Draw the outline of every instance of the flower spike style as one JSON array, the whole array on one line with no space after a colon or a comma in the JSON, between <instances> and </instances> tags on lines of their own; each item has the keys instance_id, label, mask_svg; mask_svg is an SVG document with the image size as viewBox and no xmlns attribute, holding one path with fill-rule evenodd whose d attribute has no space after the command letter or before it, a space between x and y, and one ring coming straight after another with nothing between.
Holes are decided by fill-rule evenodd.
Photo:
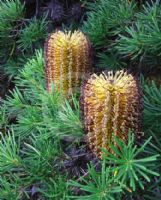
<instances>
[{"instance_id":1,"label":"flower spike style","mask_svg":"<svg viewBox=\"0 0 161 200\"><path fill-rule=\"evenodd\" d=\"M73 92L80 87L81 82L87 73L91 71L91 46L86 36L80 31L76 31L72 33L71 31L67 32L58 31L56 32L51 34L48 39L45 45L45 54L46 76L46 87L49 92L51 89L51 83L55 83L54 84L59 91L61 90L64 95L67 96L71 94Z\"/></svg>"},{"instance_id":2,"label":"flower spike style","mask_svg":"<svg viewBox=\"0 0 161 200\"><path fill-rule=\"evenodd\" d=\"M97 156L101 156L101 152L100 148L104 148L109 151L109 142L113 142L112 135L113 134L117 137L125 141L127 140L128 134L129 129L137 135L140 130L140 121L142 113L142 106L141 91L139 87L138 81L132 75L126 71L121 70L116 72L111 71L98 75L94 74L90 76L88 80L83 84L81 91L80 103L81 105L82 118L84 125L85 130L87 133L87 139L90 148Z\"/></svg>"}]
</instances>

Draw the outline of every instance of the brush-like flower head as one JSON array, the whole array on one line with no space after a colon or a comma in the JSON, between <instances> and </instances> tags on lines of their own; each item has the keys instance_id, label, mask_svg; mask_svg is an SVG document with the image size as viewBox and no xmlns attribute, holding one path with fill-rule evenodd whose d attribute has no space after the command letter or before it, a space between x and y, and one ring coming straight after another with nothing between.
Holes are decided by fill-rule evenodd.
<instances>
[{"instance_id":1,"label":"brush-like flower head","mask_svg":"<svg viewBox=\"0 0 161 200\"><path fill-rule=\"evenodd\" d=\"M141 93L138 85L138 81L130 74L122 70L115 73L112 71L98 75L94 74L86 81L82 87L81 96L81 102L82 116L84 124L85 129L87 132L87 138L89 145L91 149L96 155L100 155L100 147L104 148L109 150L108 142L112 142L112 134L126 141L128 134L128 130L131 129L134 133L138 133L140 129L140 120L142 108L141 97Z\"/></svg>"},{"instance_id":2,"label":"brush-like flower head","mask_svg":"<svg viewBox=\"0 0 161 200\"><path fill-rule=\"evenodd\" d=\"M46 80L47 90L50 91L50 86L52 82L53 82L56 87L60 90L61 89L65 95L66 96L70 94L76 89L79 87L82 79L90 70L91 66L91 46L88 40L85 35L81 32L76 30L73 34L71 31L67 32L58 31L52 34L51 34L46 43L45 48L45 52L46 74Z\"/></svg>"}]
</instances>

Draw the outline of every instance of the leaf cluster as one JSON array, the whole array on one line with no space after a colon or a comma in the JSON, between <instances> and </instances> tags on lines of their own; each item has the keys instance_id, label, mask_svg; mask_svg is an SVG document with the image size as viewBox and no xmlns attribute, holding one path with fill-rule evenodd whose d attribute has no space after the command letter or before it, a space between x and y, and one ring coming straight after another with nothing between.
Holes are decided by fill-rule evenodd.
<instances>
[{"instance_id":1,"label":"leaf cluster","mask_svg":"<svg viewBox=\"0 0 161 200\"><path fill-rule=\"evenodd\" d=\"M160 20L161 8L160 1L152 1L149 3L147 2L139 7L136 3L136 1L130 1L122 0L124 1L111 0L113 1L105 0L100 0L102 1L87 2L87 8L90 10L87 14L87 21L85 21L82 28L84 32L88 35L93 44L97 49L98 65L108 68L132 67L136 67L145 69L159 66L161 58L160 53L161 46L160 41L161 31L160 33L161 25Z\"/></svg>"},{"instance_id":2,"label":"leaf cluster","mask_svg":"<svg viewBox=\"0 0 161 200\"><path fill-rule=\"evenodd\" d=\"M12 196L6 194L11 189L15 191L14 199L30 199L33 189L35 191L33 196L38 195L43 199L67 199L67 194L69 191L65 182L66 178L66 173L64 172L62 176L58 171L61 164L57 161L58 157L60 159L63 154L60 144L60 139L65 136L69 136L77 139L82 136L82 125L79 119L79 105L76 97L74 96L68 100L64 100L59 92L53 87L53 92L49 93L45 90L44 71L44 59L42 50L38 50L34 56L30 58L23 68L15 78L15 82L16 86L7 98L2 103L2 108L6 108L4 110L0 109L3 114L1 121L4 125L5 129L1 135L0 150L1 159L0 160L0 180L3 184L1 190L0 199L8 198L8 200L12 199Z\"/></svg>"},{"instance_id":3,"label":"leaf cluster","mask_svg":"<svg viewBox=\"0 0 161 200\"><path fill-rule=\"evenodd\" d=\"M101 200L110 200L119 199L125 198L126 195L135 196L139 190L140 187L143 190L151 187L151 184L146 184L152 181L153 176L159 176L156 165L159 155L148 152L148 155L145 151L146 147L150 145L150 138L141 146L136 146L134 142L134 135L129 132L128 141L127 143L118 139L119 138L113 137L116 145L110 144L111 152L107 152L106 150L102 149L104 158L100 165L101 170L96 169L92 164L88 166L88 170L86 174L79 179L79 182L73 180L68 184L80 189L80 190L84 192L83 196L76 197L71 196L75 199L87 199L92 200L96 199Z\"/></svg>"},{"instance_id":4,"label":"leaf cluster","mask_svg":"<svg viewBox=\"0 0 161 200\"><path fill-rule=\"evenodd\" d=\"M148 131L149 130L150 130L156 133L155 134L159 133L160 134L161 129L161 125L160 121L161 117L161 86L157 87L156 83L153 81L150 85L146 84L145 84L143 88L144 94L144 122L144 129Z\"/></svg>"},{"instance_id":5,"label":"leaf cluster","mask_svg":"<svg viewBox=\"0 0 161 200\"><path fill-rule=\"evenodd\" d=\"M58 140L54 140L50 137L44 137L45 133L40 132L38 136L32 135L25 142L21 140L21 136L17 138L12 130L10 133L9 131L5 137L1 133L0 152L1 157L0 162L0 181L1 185L0 192L0 199L12 200L15 199L30 199L31 195L35 196L38 192L40 197L44 198L51 197L48 199L57 199L57 197L62 197L66 195L65 190L66 186L64 181L65 177L58 174L57 175L56 160L58 156L61 152ZM56 186L61 183L60 187ZM36 192L32 192L33 189ZM46 193L46 190L50 192ZM60 189L63 188L63 191Z\"/></svg>"},{"instance_id":6,"label":"leaf cluster","mask_svg":"<svg viewBox=\"0 0 161 200\"><path fill-rule=\"evenodd\" d=\"M5 55L6 53L6 48L9 53L10 54L15 43L15 41L14 40L17 35L17 29L19 28L19 24L16 23L20 21L21 21L24 16L24 8L23 4L21 4L19 0L11 1L7 0L5 1L1 1L0 4L0 39L1 37L0 44L0 55L1 57Z\"/></svg>"},{"instance_id":7,"label":"leaf cluster","mask_svg":"<svg viewBox=\"0 0 161 200\"><path fill-rule=\"evenodd\" d=\"M40 43L46 36L46 31L47 23L48 23L46 18L44 15L42 18L38 18L34 17L30 19L26 19L26 13L24 4L19 0L2 0L0 3L0 53L1 63L0 61L1 66L0 66L4 71L6 74L12 77L18 72L19 68L23 68L22 67L26 61L26 57L27 57L33 53L35 48L40 47L41 43ZM25 54L24 56L24 52L25 50Z\"/></svg>"},{"instance_id":8,"label":"leaf cluster","mask_svg":"<svg viewBox=\"0 0 161 200\"><path fill-rule=\"evenodd\" d=\"M148 3L147 2L145 6L144 4L142 10L135 14L135 21L131 26L127 26L124 34L120 34L119 38L116 45L116 49L118 50L119 54L124 56L126 57L130 56L132 60L137 59L144 60L144 62L151 60L155 58L160 59L160 51L161 47L160 40L161 33L160 31L161 25L160 21L161 11L161 6L157 0L156 2L152 2L152 5Z\"/></svg>"},{"instance_id":9,"label":"leaf cluster","mask_svg":"<svg viewBox=\"0 0 161 200\"><path fill-rule=\"evenodd\" d=\"M111 1L107 0L97 0L93 3L87 3L87 6L90 11L87 14L87 21L84 22L83 29L84 32L87 33L93 45L97 47L106 46L112 41L112 37L113 37L120 33L124 30L126 25L130 22L133 16L135 9L135 5L132 1L120 0L122 1L114 0Z\"/></svg>"}]
</instances>

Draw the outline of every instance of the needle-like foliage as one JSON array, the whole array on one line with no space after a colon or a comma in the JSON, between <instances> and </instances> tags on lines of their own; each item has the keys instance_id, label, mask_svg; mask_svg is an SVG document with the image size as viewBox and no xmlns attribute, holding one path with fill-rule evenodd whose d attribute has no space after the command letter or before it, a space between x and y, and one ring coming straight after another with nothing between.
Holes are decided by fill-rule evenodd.
<instances>
[{"instance_id":1,"label":"needle-like foliage","mask_svg":"<svg viewBox=\"0 0 161 200\"><path fill-rule=\"evenodd\" d=\"M0 3L0 66L3 71L8 75L13 78L22 67L26 61L26 57L32 55L35 49L41 46L42 42L46 36L46 29L48 22L44 14L42 18L38 18L34 17L30 19L26 19L26 10L24 2L19 0L2 0ZM23 53L25 49L25 54Z\"/></svg>"},{"instance_id":2,"label":"needle-like foliage","mask_svg":"<svg viewBox=\"0 0 161 200\"><path fill-rule=\"evenodd\" d=\"M118 179L114 176L113 175L110 169L110 168L107 167L105 161L103 161L101 167L101 171L99 172L95 169L93 165L88 165L88 174L80 179L81 182L79 183L75 181L71 181L69 184L69 186L71 186L78 187L81 191L85 192L85 195L77 196L71 196L71 199L84 200L113 200L120 199L116 197L118 196L116 195L122 192L122 188L120 184L118 183Z\"/></svg>"},{"instance_id":3,"label":"needle-like foliage","mask_svg":"<svg viewBox=\"0 0 161 200\"><path fill-rule=\"evenodd\" d=\"M161 86L157 87L155 83L156 82L152 82L152 84L150 85L145 84L144 87L144 121L144 125L146 129L147 130L152 129L155 133L159 133L160 135L161 127L161 122L160 124L161 118Z\"/></svg>"},{"instance_id":4,"label":"needle-like foliage","mask_svg":"<svg viewBox=\"0 0 161 200\"><path fill-rule=\"evenodd\" d=\"M61 177L58 177L57 181L55 181L55 177L53 178L49 178L49 180L45 182L44 187L45 188L37 190L41 193L41 194L44 199L53 200L59 200L57 199L66 200L70 200L68 196L70 192L67 187L65 176L63 177L59 176Z\"/></svg>"},{"instance_id":5,"label":"needle-like foliage","mask_svg":"<svg viewBox=\"0 0 161 200\"><path fill-rule=\"evenodd\" d=\"M13 131L4 136L1 133L0 152L0 185L1 183L0 192L0 199L11 200L28 199L31 193L30 188L35 187L35 192L39 192L42 197L49 197L57 199L57 197L65 196L64 191L60 189L67 187L64 181L60 180L65 180L65 176L57 174L56 164L56 160L58 156L61 152L59 141L55 139L55 140L46 132L40 132L36 136L31 134L25 142L21 140L21 135L18 139ZM63 187L58 187L60 183ZM10 191L13 191L11 196ZM51 192L51 188L54 189Z\"/></svg>"},{"instance_id":6,"label":"needle-like foliage","mask_svg":"<svg viewBox=\"0 0 161 200\"><path fill-rule=\"evenodd\" d=\"M106 0L99 0L101 1L88 2L87 5L89 12L87 12L87 21L84 22L83 29L84 31L89 37L97 49L98 57L99 58L98 62L100 66L111 68L129 67L134 65L136 69L136 67L151 68L159 65L161 61L161 57L160 53L161 47L160 39L161 35L161 25L160 21L161 7L160 1L153 1L149 2L145 1L145 3L140 6L137 5L136 1L129 1L125 0L121 1L113 0L112 1Z\"/></svg>"},{"instance_id":7,"label":"needle-like foliage","mask_svg":"<svg viewBox=\"0 0 161 200\"><path fill-rule=\"evenodd\" d=\"M24 5L22 4L21 4L20 0L2 0L0 3L0 19L8 21L9 20L14 21L22 18L23 17L24 17L23 13L24 9Z\"/></svg>"},{"instance_id":8,"label":"needle-like foliage","mask_svg":"<svg viewBox=\"0 0 161 200\"><path fill-rule=\"evenodd\" d=\"M83 28L84 32L88 35L91 41L93 42L94 46L98 47L104 45L106 42L106 46L111 41L110 37L114 36L123 31L124 31L125 26L130 22L133 16L135 8L135 4L131 1L123 0L111 0L113 1L107 0L97 0L93 3L88 3L88 9L91 11L87 13L87 20L88 21L84 22Z\"/></svg>"},{"instance_id":9,"label":"needle-like foliage","mask_svg":"<svg viewBox=\"0 0 161 200\"><path fill-rule=\"evenodd\" d=\"M127 145L124 141L120 140L114 136L117 147L112 144L110 145L111 147L112 153L104 151L105 155L105 158L108 162L109 163L113 164L112 169L118 179L121 183L125 185L133 191L135 191L137 187L141 187L143 190L146 183L146 182L150 182L152 176L158 176L160 175L156 172L155 163L159 155L160 154L154 155L148 155L144 154L145 147L147 146L151 139L151 138L145 141L145 143L140 146L135 145L134 140L134 136L130 132L128 136L128 140Z\"/></svg>"},{"instance_id":10,"label":"needle-like foliage","mask_svg":"<svg viewBox=\"0 0 161 200\"><path fill-rule=\"evenodd\" d=\"M10 173L8 178L7 179L4 175L0 176L0 186L1 184L0 191L0 199L7 200L18 200L22 198L22 194L18 192L20 191L19 190L21 182L19 178L19 177L16 176L11 173Z\"/></svg>"},{"instance_id":11,"label":"needle-like foliage","mask_svg":"<svg viewBox=\"0 0 161 200\"><path fill-rule=\"evenodd\" d=\"M15 42L14 40L17 34L16 23L16 21L22 20L22 19L24 16L24 6L25 5L21 4L20 0L10 0L12 1L6 0L2 0L0 3L0 43L0 58L2 55L2 59L3 61L5 56L6 58L6 52L7 54L7 55L11 53L13 48L14 48ZM7 50L8 52L5 51Z\"/></svg>"},{"instance_id":12,"label":"needle-like foliage","mask_svg":"<svg viewBox=\"0 0 161 200\"><path fill-rule=\"evenodd\" d=\"M17 40L19 48L21 48L23 51L27 49L32 49L40 47L41 43L39 42L42 40L46 37L46 29L47 23L45 15L44 17L43 15L42 19L38 19L34 18L28 23L30 24L26 24L25 28L22 29L20 33L20 37L18 41Z\"/></svg>"},{"instance_id":13,"label":"needle-like foliage","mask_svg":"<svg viewBox=\"0 0 161 200\"><path fill-rule=\"evenodd\" d=\"M10 134L9 132L7 136L3 136L1 132L0 150L0 174L2 175L3 173L20 166L21 164L21 160L18 154L19 154L20 146L19 148L18 140L17 142L13 133L12 131Z\"/></svg>"},{"instance_id":14,"label":"needle-like foliage","mask_svg":"<svg viewBox=\"0 0 161 200\"><path fill-rule=\"evenodd\" d=\"M23 162L26 173L27 172L31 179L38 180L40 180L47 177L51 172L53 167L52 164L56 159L57 156L60 152L60 148L59 148L57 140L53 141L52 141L51 137L47 137L45 138L42 132L39 132L39 135L36 136L32 135L29 139L27 143L26 141L23 145L22 153L24 157Z\"/></svg>"},{"instance_id":15,"label":"needle-like foliage","mask_svg":"<svg viewBox=\"0 0 161 200\"><path fill-rule=\"evenodd\" d=\"M71 198L83 200L81 199L96 200L96 199L103 200L107 200L122 199L121 195L123 191L127 196L131 196L132 198L138 194L133 191L139 191L140 187L144 190L144 186L150 190L151 184L148 184L153 176L158 180L159 173L155 172L156 170L159 172L156 168L157 159L159 155L155 153L160 153L157 150L153 152L147 150L147 145L151 145L150 142L151 138L145 141L145 143L140 147L135 144L134 139L134 135L129 132L128 141L127 143L114 136L117 147L112 144L110 145L112 152L108 152L104 149L102 149L103 155L103 160L101 163L101 169L97 167L92 164L88 166L87 172L77 181L70 181L69 185L74 187L79 188L79 190L83 192L81 196L77 197L72 196Z\"/></svg>"},{"instance_id":16,"label":"needle-like foliage","mask_svg":"<svg viewBox=\"0 0 161 200\"><path fill-rule=\"evenodd\" d=\"M62 132L62 134L67 136L71 135L76 137L80 136L80 138L83 134L83 126L80 119L80 112L79 103L76 97L72 96L72 101L70 102L66 100L64 105L62 107L58 113L58 123L60 123L60 135ZM73 104L73 106L70 105Z\"/></svg>"},{"instance_id":17,"label":"needle-like foliage","mask_svg":"<svg viewBox=\"0 0 161 200\"><path fill-rule=\"evenodd\" d=\"M161 45L160 40L161 34L160 29L161 25L160 21L161 17L160 18L161 10L161 6L157 0L156 2L152 2L152 5L148 3L143 6L143 11L137 13L136 16L136 21L131 25L133 26L127 26L125 30L125 34L121 34L116 47L118 49L119 53L120 54L126 57L130 56L132 60L133 59L148 59L154 59L154 56L158 58L159 57L160 59L160 55Z\"/></svg>"},{"instance_id":18,"label":"needle-like foliage","mask_svg":"<svg viewBox=\"0 0 161 200\"><path fill-rule=\"evenodd\" d=\"M2 131L6 132L8 124L8 119L6 115L6 107L3 103L3 105L0 105L0 131L1 131L4 132Z\"/></svg>"}]
</instances>

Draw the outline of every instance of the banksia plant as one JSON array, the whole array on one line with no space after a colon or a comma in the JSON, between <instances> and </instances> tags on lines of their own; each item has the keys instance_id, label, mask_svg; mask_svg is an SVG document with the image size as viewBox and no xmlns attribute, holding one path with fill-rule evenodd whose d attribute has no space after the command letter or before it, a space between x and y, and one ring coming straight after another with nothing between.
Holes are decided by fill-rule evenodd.
<instances>
[{"instance_id":1,"label":"banksia plant","mask_svg":"<svg viewBox=\"0 0 161 200\"><path fill-rule=\"evenodd\" d=\"M51 89L51 83L55 83L54 84L58 90L62 90L63 94L67 97L69 95L79 87L82 79L90 70L91 66L91 46L88 40L85 35L81 32L76 30L73 34L71 31L67 32L58 31L56 32L51 34L48 39L45 45L45 52L46 74L46 87L49 92Z\"/></svg>"},{"instance_id":2,"label":"banksia plant","mask_svg":"<svg viewBox=\"0 0 161 200\"><path fill-rule=\"evenodd\" d=\"M132 75L125 71L122 70L115 73L112 71L98 75L94 74L83 84L81 92L81 97L80 101L81 103L82 117L85 129L87 133L87 139L90 148L96 155L100 156L100 148L104 148L109 151L109 143L113 142L113 134L117 137L125 141L127 140L129 128L137 135L140 130L140 121L142 108L141 97L141 92L139 87L138 82Z\"/></svg>"}]
</instances>

